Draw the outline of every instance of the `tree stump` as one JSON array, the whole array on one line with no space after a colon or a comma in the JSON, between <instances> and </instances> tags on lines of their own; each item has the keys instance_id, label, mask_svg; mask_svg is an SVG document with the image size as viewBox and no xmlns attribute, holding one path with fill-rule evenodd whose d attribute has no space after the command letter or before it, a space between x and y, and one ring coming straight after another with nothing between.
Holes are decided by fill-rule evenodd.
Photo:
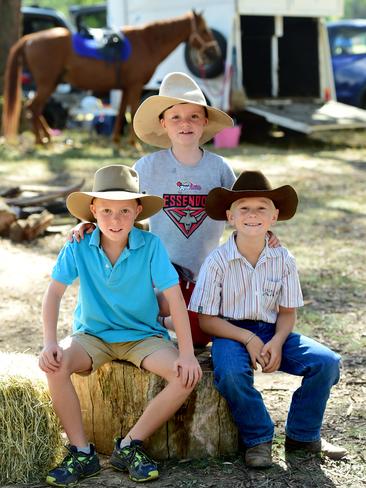
<instances>
[{"instance_id":1,"label":"tree stump","mask_svg":"<svg viewBox=\"0 0 366 488\"><path fill-rule=\"evenodd\" d=\"M85 430L89 440L94 443L98 452L109 455L112 451L114 438L126 434L139 418L149 402L153 398L163 389L165 382L156 375L140 370L127 362L115 361L104 365L94 373L88 376L73 375L73 382L80 400ZM156 459L183 458L199 458L232 454L237 451L238 441L237 429L233 421L225 399L220 396L213 384L213 375L210 360L201 356L200 361L204 377L184 404L174 416L148 439L144 443L150 455Z\"/></svg>"}]
</instances>

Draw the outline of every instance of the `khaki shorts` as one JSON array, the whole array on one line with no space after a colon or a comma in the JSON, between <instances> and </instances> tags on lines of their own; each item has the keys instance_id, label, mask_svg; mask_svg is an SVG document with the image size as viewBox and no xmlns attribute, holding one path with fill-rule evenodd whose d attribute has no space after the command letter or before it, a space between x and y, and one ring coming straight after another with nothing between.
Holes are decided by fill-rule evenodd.
<instances>
[{"instance_id":1,"label":"khaki shorts","mask_svg":"<svg viewBox=\"0 0 366 488\"><path fill-rule=\"evenodd\" d=\"M92 370L86 373L84 372L80 374L89 374L95 371L102 365L115 359L129 361L137 367L141 369L141 363L146 357L159 350L168 348L177 351L175 345L169 340L159 337L153 336L146 339L135 341L116 343L107 343L96 337L85 333L76 333L71 336L71 339L81 345L92 359Z\"/></svg>"}]
</instances>

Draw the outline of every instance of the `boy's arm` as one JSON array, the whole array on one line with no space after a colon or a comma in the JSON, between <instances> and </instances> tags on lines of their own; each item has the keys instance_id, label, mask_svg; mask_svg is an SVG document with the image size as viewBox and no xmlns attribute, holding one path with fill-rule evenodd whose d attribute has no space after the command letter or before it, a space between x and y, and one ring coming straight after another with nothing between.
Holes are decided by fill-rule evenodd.
<instances>
[{"instance_id":1,"label":"boy's arm","mask_svg":"<svg viewBox=\"0 0 366 488\"><path fill-rule=\"evenodd\" d=\"M194 354L194 350L192 340L189 319L185 303L179 285L175 285L166 289L162 292L168 303L171 314L172 320L175 326L175 331L178 339L179 357L175 364L176 371L178 376L181 376L182 382L185 386L190 387L195 386L202 376L202 372L199 364Z\"/></svg>"},{"instance_id":2,"label":"boy's arm","mask_svg":"<svg viewBox=\"0 0 366 488\"><path fill-rule=\"evenodd\" d=\"M252 332L246 329L237 326L217 316L198 314L201 329L207 334L215 336L234 340L240 342L245 345L249 354L253 368L257 370L257 363L259 363L264 369L269 360L269 356L265 354L261 354L264 344L262 340Z\"/></svg>"},{"instance_id":3,"label":"boy's arm","mask_svg":"<svg viewBox=\"0 0 366 488\"><path fill-rule=\"evenodd\" d=\"M269 355L270 359L269 362L263 370L266 373L271 373L278 370L282 357L282 348L289 334L293 331L296 321L296 308L286 308L281 306L280 305L276 323L276 331L272 339L263 346L262 353L264 355Z\"/></svg>"},{"instance_id":4,"label":"boy's arm","mask_svg":"<svg viewBox=\"0 0 366 488\"><path fill-rule=\"evenodd\" d=\"M44 335L43 342L44 346L40 354L39 361L39 366L44 372L48 373L56 371L60 366L62 358L62 351L57 342L57 326L60 304L63 295L67 287L67 286L60 282L55 280L52 280L44 296L42 306L43 331Z\"/></svg>"}]
</instances>

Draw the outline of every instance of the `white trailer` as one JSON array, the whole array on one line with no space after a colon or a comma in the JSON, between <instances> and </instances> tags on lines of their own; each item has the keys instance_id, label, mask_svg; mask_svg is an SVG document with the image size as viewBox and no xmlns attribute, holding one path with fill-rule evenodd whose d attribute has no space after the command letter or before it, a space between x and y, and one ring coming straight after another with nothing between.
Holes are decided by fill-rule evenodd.
<instances>
[{"instance_id":1,"label":"white trailer","mask_svg":"<svg viewBox=\"0 0 366 488\"><path fill-rule=\"evenodd\" d=\"M343 0L197 0L190 2L183 0L107 0L108 22L110 26L137 25L182 14L193 8L202 12L209 26L213 29L226 52L222 70L204 74L194 63L194 53L188 51L188 45L182 44L161 63L145 87L146 91L156 93L164 76L170 71L183 71L195 78L211 104L227 111L244 111L263 117L269 122L305 133L332 129L366 127L366 111L335 102L336 98L327 32L324 20L324 16L341 16L343 11Z\"/></svg>"}]
</instances>

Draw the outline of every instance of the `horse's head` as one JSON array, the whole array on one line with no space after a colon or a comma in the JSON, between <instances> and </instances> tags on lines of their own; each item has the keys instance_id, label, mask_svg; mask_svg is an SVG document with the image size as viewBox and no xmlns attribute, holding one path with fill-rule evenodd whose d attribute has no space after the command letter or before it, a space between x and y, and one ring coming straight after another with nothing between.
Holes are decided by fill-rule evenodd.
<instances>
[{"instance_id":1,"label":"horse's head","mask_svg":"<svg viewBox=\"0 0 366 488\"><path fill-rule=\"evenodd\" d=\"M193 10L191 20L191 33L188 41L191 47L193 47L196 51L197 58L200 65L206 64L205 62L214 60L219 57L221 54L220 48L212 32L207 25L205 20L201 13L198 13Z\"/></svg>"}]
</instances>

